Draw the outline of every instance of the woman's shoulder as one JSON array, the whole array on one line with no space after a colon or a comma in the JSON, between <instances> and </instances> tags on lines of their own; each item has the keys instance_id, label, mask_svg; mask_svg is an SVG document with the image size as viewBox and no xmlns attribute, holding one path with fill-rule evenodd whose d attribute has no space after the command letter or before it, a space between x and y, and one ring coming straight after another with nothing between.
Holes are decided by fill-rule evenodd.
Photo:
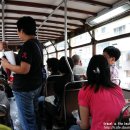
<instances>
[{"instance_id":1,"label":"woman's shoulder","mask_svg":"<svg viewBox=\"0 0 130 130\"><path fill-rule=\"evenodd\" d=\"M90 94L94 93L94 88L87 84L83 85L79 92L81 95L83 94L87 95L86 94L92 93Z\"/></svg>"}]
</instances>

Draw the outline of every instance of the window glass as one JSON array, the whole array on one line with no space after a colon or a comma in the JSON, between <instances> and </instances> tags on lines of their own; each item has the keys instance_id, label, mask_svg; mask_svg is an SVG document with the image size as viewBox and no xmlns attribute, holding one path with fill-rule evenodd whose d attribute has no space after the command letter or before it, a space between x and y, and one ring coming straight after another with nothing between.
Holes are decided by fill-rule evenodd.
<instances>
[{"instance_id":1,"label":"window glass","mask_svg":"<svg viewBox=\"0 0 130 130\"><path fill-rule=\"evenodd\" d=\"M70 46L73 47L81 45L88 43L92 42L91 41L91 37L87 31L86 33L84 33L75 37L71 38L70 41Z\"/></svg>"},{"instance_id":2,"label":"window glass","mask_svg":"<svg viewBox=\"0 0 130 130\"><path fill-rule=\"evenodd\" d=\"M64 40L63 42L57 43L55 46L57 50L61 50L65 49L65 45ZM67 49L68 47L68 42L67 44Z\"/></svg>"},{"instance_id":3,"label":"window glass","mask_svg":"<svg viewBox=\"0 0 130 130\"><path fill-rule=\"evenodd\" d=\"M98 27L95 31L95 36L96 40L99 40L115 36L127 33L129 33L130 31L129 27L130 29L130 16L129 16L127 17L126 17L111 23L103 26L99 28Z\"/></svg>"},{"instance_id":4,"label":"window glass","mask_svg":"<svg viewBox=\"0 0 130 130\"><path fill-rule=\"evenodd\" d=\"M110 41L106 43L97 44L97 54L102 54L103 50L106 46L108 46L112 45L118 48L119 50L120 48L121 53L121 57L119 59L116 63L116 65L119 70L119 75L121 82L121 87L124 88L130 89L130 48L128 46L130 39L130 38L125 38L123 39L122 39Z\"/></svg>"},{"instance_id":5,"label":"window glass","mask_svg":"<svg viewBox=\"0 0 130 130\"><path fill-rule=\"evenodd\" d=\"M45 43L44 46L48 46L52 44L50 41L49 41Z\"/></svg>"},{"instance_id":6,"label":"window glass","mask_svg":"<svg viewBox=\"0 0 130 130\"><path fill-rule=\"evenodd\" d=\"M79 55L81 59L82 65L84 68L86 70L89 62L92 56L92 45L83 47L80 48L72 49L72 56L75 54Z\"/></svg>"},{"instance_id":7,"label":"window glass","mask_svg":"<svg viewBox=\"0 0 130 130\"><path fill-rule=\"evenodd\" d=\"M53 54L49 54L49 58L56 58L56 53L51 53Z\"/></svg>"},{"instance_id":8,"label":"window glass","mask_svg":"<svg viewBox=\"0 0 130 130\"><path fill-rule=\"evenodd\" d=\"M48 53L55 52L55 50L54 46L50 46L46 48L46 49Z\"/></svg>"},{"instance_id":9,"label":"window glass","mask_svg":"<svg viewBox=\"0 0 130 130\"><path fill-rule=\"evenodd\" d=\"M47 57L47 55L43 55L44 57L44 61L43 59L44 63L42 64L46 65Z\"/></svg>"},{"instance_id":10,"label":"window glass","mask_svg":"<svg viewBox=\"0 0 130 130\"><path fill-rule=\"evenodd\" d=\"M58 59L59 59L63 56L65 56L65 52L63 51L59 52L58 53ZM67 49L67 55L69 58L69 51Z\"/></svg>"},{"instance_id":11,"label":"window glass","mask_svg":"<svg viewBox=\"0 0 130 130\"><path fill-rule=\"evenodd\" d=\"M44 48L43 50L43 53L44 55L48 53L47 52Z\"/></svg>"}]
</instances>

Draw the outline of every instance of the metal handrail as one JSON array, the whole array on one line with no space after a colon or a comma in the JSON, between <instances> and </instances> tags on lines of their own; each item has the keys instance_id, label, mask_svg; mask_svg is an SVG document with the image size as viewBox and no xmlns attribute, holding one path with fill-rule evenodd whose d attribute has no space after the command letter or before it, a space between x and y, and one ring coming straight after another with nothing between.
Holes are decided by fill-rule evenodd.
<instances>
[{"instance_id":1,"label":"metal handrail","mask_svg":"<svg viewBox=\"0 0 130 130\"><path fill-rule=\"evenodd\" d=\"M51 13L41 24L38 28L37 31L37 40L38 38L38 32L40 28L41 28L44 23L46 23L47 20L53 15L55 11L59 9L59 7L63 4L64 0L51 12Z\"/></svg>"},{"instance_id":2,"label":"metal handrail","mask_svg":"<svg viewBox=\"0 0 130 130\"><path fill-rule=\"evenodd\" d=\"M71 75L71 82L75 81L74 80L74 75L69 63L67 57L67 0L64 0L64 5L65 3L64 9L64 13L65 25L64 23L65 29L65 35L64 36L65 42L64 47L65 45L65 59L70 71Z\"/></svg>"}]
</instances>

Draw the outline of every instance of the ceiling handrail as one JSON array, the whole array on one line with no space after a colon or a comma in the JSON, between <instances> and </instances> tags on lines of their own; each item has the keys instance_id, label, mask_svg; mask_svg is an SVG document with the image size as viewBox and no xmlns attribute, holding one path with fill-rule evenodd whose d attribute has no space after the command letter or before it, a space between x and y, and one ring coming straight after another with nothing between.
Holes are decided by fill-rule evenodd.
<instances>
[{"instance_id":1,"label":"ceiling handrail","mask_svg":"<svg viewBox=\"0 0 130 130\"><path fill-rule=\"evenodd\" d=\"M38 28L37 31L37 39L38 37L38 32L40 28L41 28L44 23L46 23L47 20L53 15L55 11L59 9L59 7L63 4L64 0L52 11L52 12L41 24Z\"/></svg>"}]
</instances>

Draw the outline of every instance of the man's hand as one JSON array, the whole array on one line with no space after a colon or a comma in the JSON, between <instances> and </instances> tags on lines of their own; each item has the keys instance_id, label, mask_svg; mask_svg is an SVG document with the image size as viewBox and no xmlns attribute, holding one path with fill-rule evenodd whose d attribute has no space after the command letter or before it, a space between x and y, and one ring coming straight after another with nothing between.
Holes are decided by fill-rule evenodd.
<instances>
[{"instance_id":1,"label":"man's hand","mask_svg":"<svg viewBox=\"0 0 130 130\"><path fill-rule=\"evenodd\" d=\"M4 68L8 68L9 64L10 64L7 59L3 58L1 60L1 64Z\"/></svg>"}]
</instances>

